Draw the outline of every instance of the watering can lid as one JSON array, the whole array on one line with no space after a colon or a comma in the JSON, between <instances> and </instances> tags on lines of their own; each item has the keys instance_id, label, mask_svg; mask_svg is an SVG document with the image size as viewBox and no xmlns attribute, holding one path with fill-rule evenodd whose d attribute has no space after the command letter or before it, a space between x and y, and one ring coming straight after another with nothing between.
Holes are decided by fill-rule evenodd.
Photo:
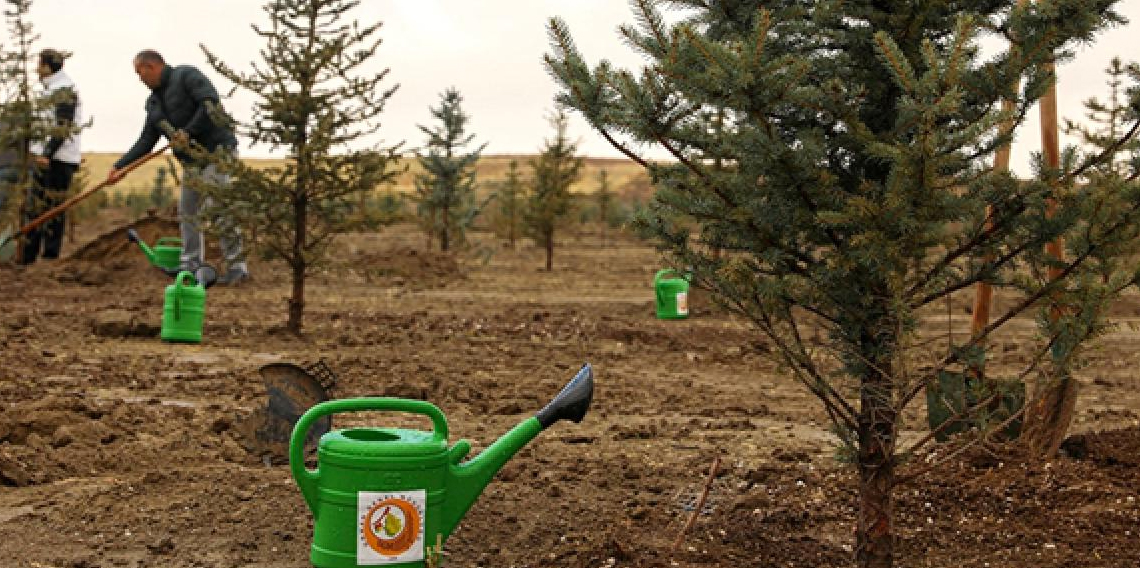
<instances>
[{"instance_id":1,"label":"watering can lid","mask_svg":"<svg viewBox=\"0 0 1140 568\"><path fill-rule=\"evenodd\" d=\"M447 440L438 438L430 431L390 428L356 428L331 431L322 436L319 444L321 459L339 455L347 457L429 457L437 454L443 459L448 451Z\"/></svg>"}]
</instances>

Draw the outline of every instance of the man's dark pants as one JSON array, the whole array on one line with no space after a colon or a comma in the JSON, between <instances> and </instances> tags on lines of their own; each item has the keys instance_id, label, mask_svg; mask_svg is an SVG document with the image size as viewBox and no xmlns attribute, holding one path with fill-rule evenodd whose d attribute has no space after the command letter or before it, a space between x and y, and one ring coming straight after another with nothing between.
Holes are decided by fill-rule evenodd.
<instances>
[{"instance_id":1,"label":"man's dark pants","mask_svg":"<svg viewBox=\"0 0 1140 568\"><path fill-rule=\"evenodd\" d=\"M64 201L77 165L51 159L48 167L35 173L35 182L29 190L26 210L36 212L26 217L26 223L31 221ZM22 264L34 263L42 248L42 256L45 260L58 258L61 250L65 229L65 214L60 214L27 234L23 253Z\"/></svg>"}]
</instances>

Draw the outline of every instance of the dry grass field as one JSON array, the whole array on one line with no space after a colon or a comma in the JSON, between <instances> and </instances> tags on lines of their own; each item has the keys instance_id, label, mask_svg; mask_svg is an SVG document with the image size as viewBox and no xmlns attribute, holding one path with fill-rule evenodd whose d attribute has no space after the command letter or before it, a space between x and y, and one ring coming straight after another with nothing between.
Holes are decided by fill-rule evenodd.
<instances>
[{"instance_id":1,"label":"dry grass field","mask_svg":"<svg viewBox=\"0 0 1140 568\"><path fill-rule=\"evenodd\" d=\"M643 184L647 188L641 168L632 162L623 159L587 158L582 177L572 190L578 193L591 193L597 190L598 173L603 169L608 171L611 188L615 190L625 188L629 190ZM517 161L524 176L529 175L528 161L534 157L527 155L490 155L482 158L478 164L478 180L485 187L505 178L510 161ZM158 169L167 165L167 160L159 158L146 163L109 191L127 194L151 191ZM91 176L91 180L96 182L102 179L120 155L111 153L87 153L84 157L84 163ZM411 192L414 188L414 177L419 170L418 164L414 158L404 158L408 168L391 188L376 188L381 191L391 189L401 193ZM251 164L267 167L280 163L278 159L254 158L244 158Z\"/></svg>"}]
</instances>

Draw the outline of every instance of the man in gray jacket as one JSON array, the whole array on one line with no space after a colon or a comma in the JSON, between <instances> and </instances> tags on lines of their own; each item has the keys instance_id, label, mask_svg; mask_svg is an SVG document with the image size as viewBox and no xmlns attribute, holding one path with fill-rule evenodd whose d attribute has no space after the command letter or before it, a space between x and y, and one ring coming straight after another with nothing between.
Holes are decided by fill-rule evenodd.
<instances>
[{"instance_id":1,"label":"man in gray jacket","mask_svg":"<svg viewBox=\"0 0 1140 568\"><path fill-rule=\"evenodd\" d=\"M123 168L151 151L162 135L169 138L176 156L184 167L179 208L182 242L181 269L193 271L204 261L203 235L197 219L203 197L192 187L195 177L212 184L228 184L231 180L214 165L196 161L190 153L191 144L211 153L219 149L236 153L237 141L232 131L214 122L209 115L207 103L219 104L220 98L214 86L202 72L190 65L168 66L157 51L143 50L134 59L134 67L139 79L152 91L146 102L146 115L142 132L133 146L114 165L106 180L113 184L123 177ZM250 277L242 252L242 241L238 229L231 220L223 217L213 220L223 233L220 242L228 268L218 282L224 284L238 284Z\"/></svg>"}]
</instances>

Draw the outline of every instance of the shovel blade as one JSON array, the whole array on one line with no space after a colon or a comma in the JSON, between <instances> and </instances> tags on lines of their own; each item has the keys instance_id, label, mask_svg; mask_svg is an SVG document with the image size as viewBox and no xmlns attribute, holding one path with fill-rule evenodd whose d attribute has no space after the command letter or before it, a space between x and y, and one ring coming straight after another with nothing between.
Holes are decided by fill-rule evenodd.
<instances>
[{"instance_id":1,"label":"shovel blade","mask_svg":"<svg viewBox=\"0 0 1140 568\"><path fill-rule=\"evenodd\" d=\"M14 231L9 228L0 229L0 262L10 262L15 259L17 250L17 240Z\"/></svg>"},{"instance_id":2,"label":"shovel blade","mask_svg":"<svg viewBox=\"0 0 1140 568\"><path fill-rule=\"evenodd\" d=\"M321 380L310 370L291 363L273 363L264 366L259 370L266 388L266 405L253 413L239 428L249 450L276 463L283 463L288 461L290 439L294 425L310 407L330 399L328 389L333 386ZM331 417L324 417L313 425L306 440L306 448L315 447L321 436L331 430ZM321 368L328 370L322 363L318 363Z\"/></svg>"}]
</instances>

